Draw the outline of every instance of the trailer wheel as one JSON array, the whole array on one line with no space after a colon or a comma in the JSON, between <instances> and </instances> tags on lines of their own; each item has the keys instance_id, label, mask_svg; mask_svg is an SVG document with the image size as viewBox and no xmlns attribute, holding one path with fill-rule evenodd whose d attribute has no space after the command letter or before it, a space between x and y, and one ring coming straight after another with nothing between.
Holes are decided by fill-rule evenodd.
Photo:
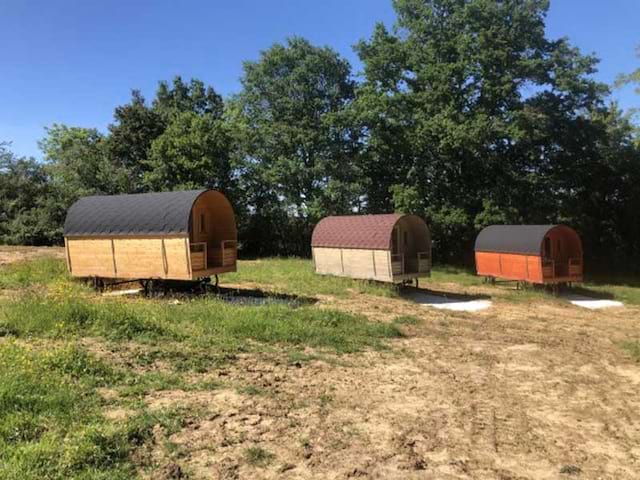
<instances>
[{"instance_id":1,"label":"trailer wheel","mask_svg":"<svg viewBox=\"0 0 640 480\"><path fill-rule=\"evenodd\" d=\"M95 290L101 293L104 289L105 283L103 279L99 277L92 277L91 282L92 280L92 285Z\"/></svg>"},{"instance_id":2,"label":"trailer wheel","mask_svg":"<svg viewBox=\"0 0 640 480\"><path fill-rule=\"evenodd\" d=\"M150 294L150 286L151 280L140 279L139 282L143 290L143 295L147 298Z\"/></svg>"}]
</instances>

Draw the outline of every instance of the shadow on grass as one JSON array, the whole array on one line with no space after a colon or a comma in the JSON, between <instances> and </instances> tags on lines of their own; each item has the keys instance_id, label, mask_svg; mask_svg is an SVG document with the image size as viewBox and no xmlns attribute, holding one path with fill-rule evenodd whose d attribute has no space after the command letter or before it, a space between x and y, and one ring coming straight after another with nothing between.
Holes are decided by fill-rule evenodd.
<instances>
[{"instance_id":1,"label":"shadow on grass","mask_svg":"<svg viewBox=\"0 0 640 480\"><path fill-rule=\"evenodd\" d=\"M600 286L604 287L609 286L615 286L635 288L640 288L640 277L624 276L619 276L613 275L609 276L601 275L593 275L595 276L590 276L585 279L587 282L592 284L596 286Z\"/></svg>"},{"instance_id":2,"label":"shadow on grass","mask_svg":"<svg viewBox=\"0 0 640 480\"><path fill-rule=\"evenodd\" d=\"M258 289L243 289L219 287L215 295L225 302L237 305L248 305L283 304L294 308L311 305L317 302L315 298L269 292Z\"/></svg>"},{"instance_id":3,"label":"shadow on grass","mask_svg":"<svg viewBox=\"0 0 640 480\"><path fill-rule=\"evenodd\" d=\"M156 298L184 300L208 297L214 297L231 304L254 306L277 304L286 305L294 308L311 305L317 303L317 298L280 293L270 292L255 288L237 288L215 287L207 284L204 288L200 282L176 281L165 282L160 286L151 288L147 293L147 298ZM125 291L129 294L144 295L144 289L134 290ZM131 282L124 285L131 286L136 286L138 282ZM117 293L117 290L110 290L111 294Z\"/></svg>"},{"instance_id":4,"label":"shadow on grass","mask_svg":"<svg viewBox=\"0 0 640 480\"><path fill-rule=\"evenodd\" d=\"M616 298L614 294L610 292L600 290L596 290L581 286L575 286L577 287L568 288L562 292L565 293L573 294L595 299L612 300Z\"/></svg>"},{"instance_id":5,"label":"shadow on grass","mask_svg":"<svg viewBox=\"0 0 640 480\"><path fill-rule=\"evenodd\" d=\"M470 294L454 293L446 291L430 289L431 288L417 288L409 286L402 289L402 297L408 297L421 294L441 297L445 300L449 301L449 300L462 302L480 300L490 300L492 296L484 294Z\"/></svg>"}]
</instances>

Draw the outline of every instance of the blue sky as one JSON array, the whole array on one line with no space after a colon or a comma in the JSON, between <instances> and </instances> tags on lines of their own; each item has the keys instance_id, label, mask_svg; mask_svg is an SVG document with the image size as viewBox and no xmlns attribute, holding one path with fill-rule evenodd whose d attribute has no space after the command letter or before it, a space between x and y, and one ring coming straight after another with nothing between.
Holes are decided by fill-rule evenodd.
<instances>
[{"instance_id":1,"label":"blue sky","mask_svg":"<svg viewBox=\"0 0 640 480\"><path fill-rule=\"evenodd\" d=\"M12 141L15 154L41 157L36 142L44 136L44 127L56 122L76 126L95 127L104 130L111 121L114 107L128 101L131 88L138 88L150 99L159 80L181 75L185 78L196 77L215 87L218 92L227 95L238 91L243 61L256 59L260 51L292 35L305 36L316 44L330 45L350 61L357 72L360 66L351 45L369 36L376 20L392 25L395 16L389 0L182 0L102 0L0 0L0 141ZM594 53L602 60L596 78L609 83L620 73L636 69L640 62L635 56L635 48L640 42L640 3L636 0L552 0L546 29L550 38L566 36L585 53ZM629 87L613 93L624 108L640 107L640 97Z\"/></svg>"}]
</instances>

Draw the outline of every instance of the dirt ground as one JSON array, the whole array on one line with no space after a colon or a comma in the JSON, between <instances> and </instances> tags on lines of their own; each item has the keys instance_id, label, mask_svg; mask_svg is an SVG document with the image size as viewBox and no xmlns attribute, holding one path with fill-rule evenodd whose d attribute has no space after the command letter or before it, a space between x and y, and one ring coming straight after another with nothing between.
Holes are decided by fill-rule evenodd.
<instances>
[{"instance_id":1,"label":"dirt ground","mask_svg":"<svg viewBox=\"0 0 640 480\"><path fill-rule=\"evenodd\" d=\"M410 312L423 320L409 329L409 338L393 342L391 350L344 356L335 361L294 362L276 354L240 357L232 366L216 373L221 380L254 385L252 396L225 387L215 392L160 392L147 400L155 406L191 404L206 411L209 416L169 438L184 454L182 465L196 478L270 478L491 479L552 479L569 477L593 479L639 478L640 466L640 366L625 357L618 343L638 333L639 309L629 308L595 312L580 310L576 307L546 304L511 306L501 304L481 314L458 314L414 307L401 299L357 298L352 301L364 313L383 310ZM244 458L247 447L258 446L274 455L270 465L258 468L248 465Z\"/></svg>"},{"instance_id":2,"label":"dirt ground","mask_svg":"<svg viewBox=\"0 0 640 480\"><path fill-rule=\"evenodd\" d=\"M382 479L640 479L640 365L629 358L621 347L622 341L640 338L640 308L632 306L592 311L558 300L512 301L501 297L499 288L466 288L467 292L493 294L494 306L478 313L440 311L405 300L353 294L349 299L321 298L317 308L337 308L365 315L376 321L391 321L399 315L412 315L419 319L416 325L405 325L406 338L389 342L389 349L342 356L321 355L316 359L294 360L283 351L243 355L228 364L201 375L200 380L220 380L221 388L210 391L164 391L152 393L146 400L151 409L177 405L201 412L197 419L172 436L157 430L155 455L159 465L171 461L167 478L178 478L179 469L195 479L336 479L359 478ZM440 291L461 291L456 285L424 282L424 287ZM262 455L254 462L246 459L250 448L259 448ZM122 412L109 413L117 418Z\"/></svg>"},{"instance_id":3,"label":"dirt ground","mask_svg":"<svg viewBox=\"0 0 640 480\"><path fill-rule=\"evenodd\" d=\"M15 246L0 246L0 265L7 264L22 260L44 256L53 256L59 258L64 258L64 247L37 247Z\"/></svg>"}]
</instances>

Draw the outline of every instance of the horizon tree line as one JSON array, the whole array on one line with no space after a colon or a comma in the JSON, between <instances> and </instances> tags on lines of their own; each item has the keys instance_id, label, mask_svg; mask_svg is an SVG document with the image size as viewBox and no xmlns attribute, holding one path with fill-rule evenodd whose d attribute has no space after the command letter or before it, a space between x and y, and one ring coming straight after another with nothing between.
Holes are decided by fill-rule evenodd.
<instances>
[{"instance_id":1,"label":"horizon tree line","mask_svg":"<svg viewBox=\"0 0 640 480\"><path fill-rule=\"evenodd\" d=\"M39 144L45 161L15 157L7 142L0 145L0 243L39 245L60 243L66 210L79 196L211 187L227 193L238 215L242 255L308 255L311 231L319 219L330 214L401 212L423 215L432 230L436 261L470 263L475 234L486 225L497 223L567 223L582 233L586 257L594 267L640 272L640 144L637 125L610 98L610 87L594 79L598 60L572 46L566 38L556 40L545 37L547 0L394 0L397 20L392 30L378 23L371 36L354 47L364 67L358 82L350 64L329 46L318 47L297 36L261 52L258 61L244 62L240 93L225 99L199 79L162 81L149 102L135 89L129 102L116 107L108 130L53 124ZM638 81L637 71L620 78L621 83Z\"/></svg>"}]
</instances>

